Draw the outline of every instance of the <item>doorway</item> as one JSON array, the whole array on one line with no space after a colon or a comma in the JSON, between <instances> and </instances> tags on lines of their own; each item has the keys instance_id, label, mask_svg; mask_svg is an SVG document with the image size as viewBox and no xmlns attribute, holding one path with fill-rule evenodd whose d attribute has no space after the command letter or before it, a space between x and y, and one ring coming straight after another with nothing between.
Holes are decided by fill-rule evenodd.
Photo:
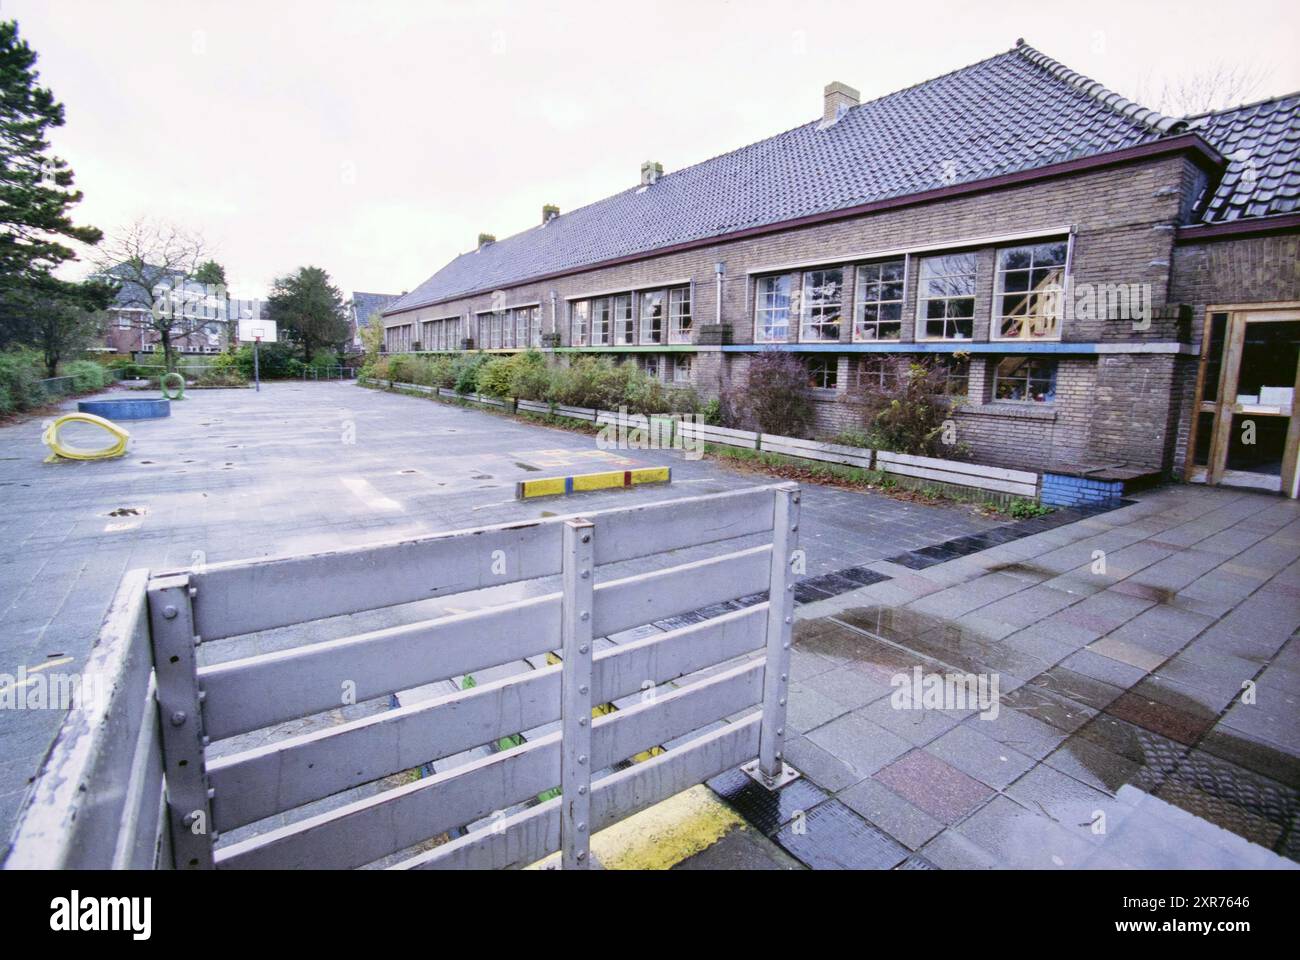
<instances>
[{"instance_id":1,"label":"doorway","mask_svg":"<svg viewBox=\"0 0 1300 960\"><path fill-rule=\"evenodd\" d=\"M1207 311L1197 395L1197 416L1193 428L1188 477L1195 482L1252 488L1297 496L1297 447L1300 443L1300 418L1292 415L1300 388L1300 309L1247 309Z\"/></svg>"}]
</instances>

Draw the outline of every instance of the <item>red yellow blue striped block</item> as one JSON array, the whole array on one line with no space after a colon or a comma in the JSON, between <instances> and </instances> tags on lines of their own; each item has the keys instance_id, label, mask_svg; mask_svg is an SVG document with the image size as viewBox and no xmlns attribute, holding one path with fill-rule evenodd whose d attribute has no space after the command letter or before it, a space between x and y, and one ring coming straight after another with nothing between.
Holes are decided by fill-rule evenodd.
<instances>
[{"instance_id":1,"label":"red yellow blue striped block","mask_svg":"<svg viewBox=\"0 0 1300 960\"><path fill-rule=\"evenodd\" d=\"M605 489L624 488L650 483L671 483L671 467L643 467L617 471L605 471L593 473L518 481L516 487L516 499L523 499Z\"/></svg>"}]
</instances>

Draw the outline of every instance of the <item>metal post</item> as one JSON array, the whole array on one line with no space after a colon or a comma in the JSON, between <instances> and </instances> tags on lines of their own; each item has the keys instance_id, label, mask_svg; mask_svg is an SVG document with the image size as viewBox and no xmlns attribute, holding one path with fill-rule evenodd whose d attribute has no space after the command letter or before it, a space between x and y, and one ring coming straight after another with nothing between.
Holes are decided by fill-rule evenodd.
<instances>
[{"instance_id":1,"label":"metal post","mask_svg":"<svg viewBox=\"0 0 1300 960\"><path fill-rule=\"evenodd\" d=\"M756 780L769 788L778 788L799 776L798 772L783 762L783 744L785 733L794 612L794 580L792 565L798 542L800 493L797 483L782 484L775 493L772 560L769 586L769 602L762 716L760 728L759 759L743 768Z\"/></svg>"},{"instance_id":2,"label":"metal post","mask_svg":"<svg viewBox=\"0 0 1300 960\"><path fill-rule=\"evenodd\" d=\"M183 869L212 868L214 835L204 753L205 741L201 710L201 695L197 683L195 650L198 640L195 635L191 601L193 595L187 575L174 575L151 580L148 591L149 616L162 736L168 812L175 867Z\"/></svg>"},{"instance_id":3,"label":"metal post","mask_svg":"<svg viewBox=\"0 0 1300 960\"><path fill-rule=\"evenodd\" d=\"M260 392L260 378L259 355L260 338L254 340L254 360L255 382L255 392Z\"/></svg>"},{"instance_id":4,"label":"metal post","mask_svg":"<svg viewBox=\"0 0 1300 960\"><path fill-rule=\"evenodd\" d=\"M565 523L563 539L562 662L561 700L562 771L561 864L563 869L585 869L589 867L590 822L592 677L594 553L594 523L576 518Z\"/></svg>"}]
</instances>

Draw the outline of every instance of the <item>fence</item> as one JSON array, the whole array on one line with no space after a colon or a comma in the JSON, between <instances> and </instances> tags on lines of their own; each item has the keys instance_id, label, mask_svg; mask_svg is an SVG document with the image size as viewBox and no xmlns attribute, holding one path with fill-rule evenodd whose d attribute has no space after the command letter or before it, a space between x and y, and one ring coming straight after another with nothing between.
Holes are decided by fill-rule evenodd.
<instances>
[{"instance_id":1,"label":"fence","mask_svg":"<svg viewBox=\"0 0 1300 960\"><path fill-rule=\"evenodd\" d=\"M324 369L312 366L305 367L303 371L303 381L332 380L336 379L343 380L354 379L356 375L356 367L338 365L327 365Z\"/></svg>"},{"instance_id":2,"label":"fence","mask_svg":"<svg viewBox=\"0 0 1300 960\"><path fill-rule=\"evenodd\" d=\"M746 761L754 778L776 788L793 774L781 761L793 615L791 560L796 547L800 495L795 484L780 484L570 517L503 525L322 554L216 565L184 574L127 573L87 665L107 692L69 714L23 808L7 867L349 868L394 859L400 868L501 867L528 864L559 849L564 867L586 867L591 833ZM559 577L559 590L487 607L199 667L196 647L294 624L309 638L319 620L522 581ZM558 650L560 663L442 696L268 742L267 728L336 710L342 682L351 683L357 703ZM559 729L431 776L354 800L348 790L557 721ZM608 565L705 545L723 553L628 576L608 576ZM707 610L709 618L629 642L597 647L597 639L665 619ZM327 797L347 800L323 813L264 830L260 821ZM461 834L461 827L559 787L560 794L483 828ZM609 713L593 708L639 692L637 704ZM250 836L217 847L219 833L250 826ZM638 763L623 762L672 741L668 749ZM411 849L445 834L453 839L420 853ZM223 741L234 748L211 758L205 746Z\"/></svg>"},{"instance_id":3,"label":"fence","mask_svg":"<svg viewBox=\"0 0 1300 960\"><path fill-rule=\"evenodd\" d=\"M1040 497L1041 479L1037 473L944 459L908 455L831 443L728 428L680 419L674 427L684 439L871 470L923 483L996 494L995 499ZM623 423L630 427L647 427L648 419L641 415L621 415L615 412L520 400L515 402L518 410L540 414L551 414L603 424ZM459 395L454 390L379 380L367 380L363 382L393 389L410 390L499 407L509 407L509 402L476 395Z\"/></svg>"}]
</instances>

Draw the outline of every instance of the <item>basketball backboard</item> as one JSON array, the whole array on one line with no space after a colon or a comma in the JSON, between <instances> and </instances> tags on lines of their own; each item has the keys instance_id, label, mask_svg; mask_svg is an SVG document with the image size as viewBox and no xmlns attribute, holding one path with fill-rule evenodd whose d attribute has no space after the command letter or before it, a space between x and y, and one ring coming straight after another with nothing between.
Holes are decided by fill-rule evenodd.
<instances>
[{"instance_id":1,"label":"basketball backboard","mask_svg":"<svg viewBox=\"0 0 1300 960\"><path fill-rule=\"evenodd\" d=\"M248 342L259 341L263 343L272 343L277 341L277 327L274 321L259 318L251 319L240 318L238 322L238 338L240 342Z\"/></svg>"}]
</instances>

